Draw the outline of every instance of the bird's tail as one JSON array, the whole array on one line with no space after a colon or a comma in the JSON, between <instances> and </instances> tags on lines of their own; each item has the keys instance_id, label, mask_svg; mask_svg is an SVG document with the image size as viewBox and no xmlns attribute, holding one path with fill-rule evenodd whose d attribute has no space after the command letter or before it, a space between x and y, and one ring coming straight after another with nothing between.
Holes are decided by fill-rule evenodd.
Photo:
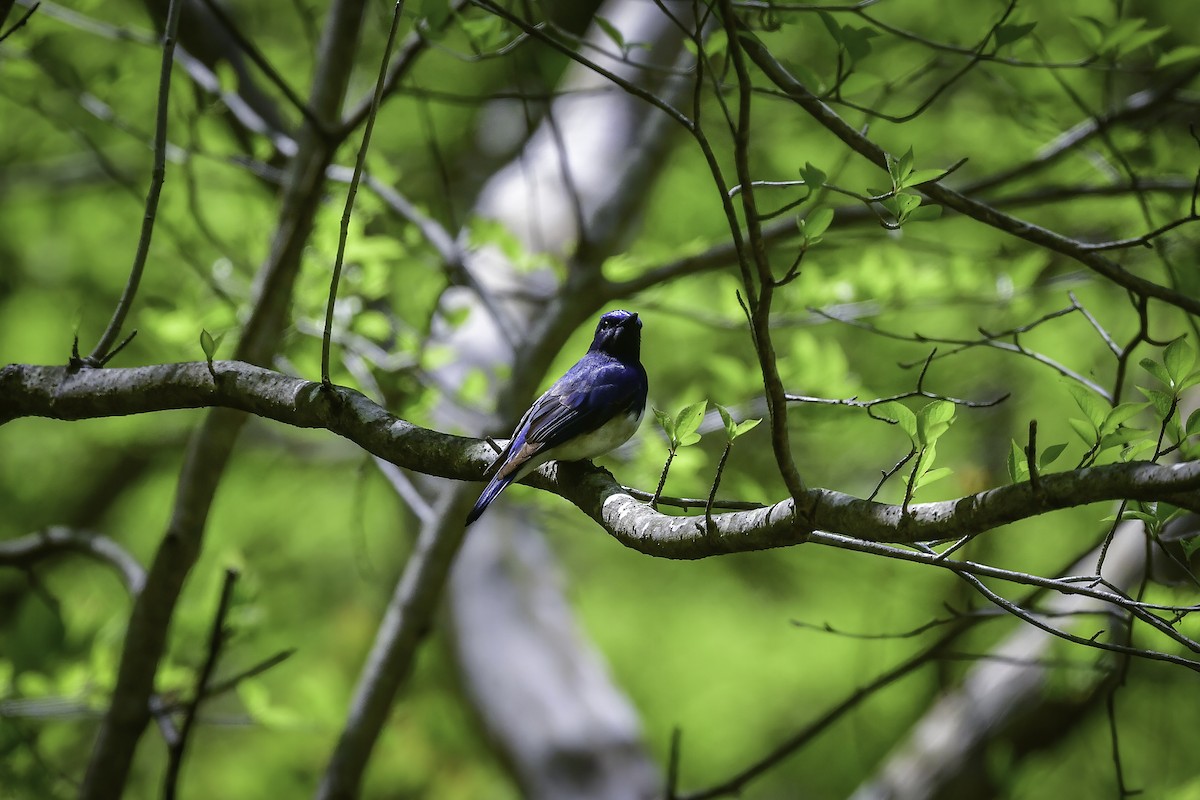
<instances>
[{"instance_id":1,"label":"bird's tail","mask_svg":"<svg viewBox=\"0 0 1200 800\"><path fill-rule=\"evenodd\" d=\"M512 471L502 476L498 475L491 479L467 516L465 524L469 525L479 518L488 507L504 489L508 487L517 476L516 471Z\"/></svg>"}]
</instances>

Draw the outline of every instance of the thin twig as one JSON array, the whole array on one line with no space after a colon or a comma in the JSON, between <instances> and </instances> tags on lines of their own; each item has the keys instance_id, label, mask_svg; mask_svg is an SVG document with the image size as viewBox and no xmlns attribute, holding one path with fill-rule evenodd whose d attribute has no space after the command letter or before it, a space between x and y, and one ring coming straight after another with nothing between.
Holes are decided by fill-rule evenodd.
<instances>
[{"instance_id":1,"label":"thin twig","mask_svg":"<svg viewBox=\"0 0 1200 800\"><path fill-rule=\"evenodd\" d=\"M226 569L220 599L211 630L206 659L197 677L192 699L184 708L183 720L179 727L176 739L168 749L168 762L164 779L164 800L173 800L176 796L178 779L189 736L196 721L198 708L204 697L205 691L216 665L220 651L228 633L224 625L231 602L233 590L239 575L238 570Z\"/></svg>"},{"instance_id":2,"label":"thin twig","mask_svg":"<svg viewBox=\"0 0 1200 800\"><path fill-rule=\"evenodd\" d=\"M327 305L321 359L321 378L323 386L331 389L330 368L330 344L337 293L343 265L350 220L358 187L363 171L377 113L383 97L388 65L399 26L404 0L396 0L391 23L370 108L366 120L366 124L349 187L341 221L337 252L333 267Z\"/></svg>"},{"instance_id":3,"label":"thin twig","mask_svg":"<svg viewBox=\"0 0 1200 800\"><path fill-rule=\"evenodd\" d=\"M157 214L157 210L165 175L170 81L182 4L182 0L170 0L162 42L162 55L159 82L151 185L147 195L142 227L129 278L111 320L90 355L81 362L73 361L72 366L103 366L110 349L116 341L136 295L148 256Z\"/></svg>"}]
</instances>

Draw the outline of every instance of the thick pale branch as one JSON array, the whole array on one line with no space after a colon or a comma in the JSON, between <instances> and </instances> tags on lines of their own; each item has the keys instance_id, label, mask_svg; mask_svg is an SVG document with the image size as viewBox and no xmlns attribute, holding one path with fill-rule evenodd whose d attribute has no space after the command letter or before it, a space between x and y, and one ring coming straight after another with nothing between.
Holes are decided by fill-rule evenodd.
<instances>
[{"instance_id":1,"label":"thick pale branch","mask_svg":"<svg viewBox=\"0 0 1200 800\"><path fill-rule=\"evenodd\" d=\"M1200 460L1171 465L1142 462L1108 465L1040 476L1038 489L1026 483L1000 487L954 500L901 506L874 502L827 489L810 489L803 495L804 507L796 515L791 499L764 508L713 515L713 532L707 530L703 515L671 516L657 512L625 491L607 471L583 464L550 464L525 482L560 495L581 508L622 543L656 557L688 559L798 544L813 529L845 534L866 543L906 543L956 538L1065 508L1118 499L1165 502L1200 511ZM75 371L67 367L11 365L0 371L0 423L29 416L63 419L84 419L207 406L234 408L297 427L327 429L398 465L427 474L462 480L480 480L494 453L486 442L425 429L400 419L352 389L323 392L319 384L238 362L214 362L217 378L215 385L204 361L137 368Z\"/></svg>"}]
</instances>

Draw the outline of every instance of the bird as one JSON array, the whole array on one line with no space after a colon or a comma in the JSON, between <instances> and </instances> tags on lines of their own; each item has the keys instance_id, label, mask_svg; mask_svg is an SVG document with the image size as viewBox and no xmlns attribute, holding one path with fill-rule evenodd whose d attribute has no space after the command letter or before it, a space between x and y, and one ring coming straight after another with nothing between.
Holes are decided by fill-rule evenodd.
<instances>
[{"instance_id":1,"label":"bird","mask_svg":"<svg viewBox=\"0 0 1200 800\"><path fill-rule=\"evenodd\" d=\"M534 402L521 419L511 437L488 471L496 470L466 518L467 526L476 521L504 489L550 460L572 461L590 459L608 452L631 438L640 424L645 409L648 391L648 377L640 361L641 321L636 313L623 310L612 310L602 315L587 353Z\"/></svg>"}]
</instances>

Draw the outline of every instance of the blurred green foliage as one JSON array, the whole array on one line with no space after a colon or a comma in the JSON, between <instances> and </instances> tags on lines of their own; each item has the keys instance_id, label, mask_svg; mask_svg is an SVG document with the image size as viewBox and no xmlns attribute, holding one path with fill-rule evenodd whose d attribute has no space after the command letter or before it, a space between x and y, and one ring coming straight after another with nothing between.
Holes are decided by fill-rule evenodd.
<instances>
[{"instance_id":1,"label":"blurred green foliage","mask_svg":"<svg viewBox=\"0 0 1200 800\"><path fill-rule=\"evenodd\" d=\"M562 562L577 612L643 716L648 744L664 763L672 727L683 728L682 785L704 787L756 759L846 695L921 646L921 639L860 640L794 627L792 619L870 633L907 630L973 600L952 574L814 546L682 563L650 559L616 544L560 500L518 486L508 502L536 503ZM311 793L341 725L354 682L416 529L413 519L357 449L329 435L253 422L218 493L201 562L187 585L158 689L187 694L199 667L224 568L242 570L219 676L232 674L289 647L294 656L207 707L184 771L188 797L294 797ZM40 11L0 51L0 362L65 364L75 334L86 348L106 323L132 260L149 175L157 49L111 38ZM810 246L798 279L776 297L775 332L780 371L790 393L865 400L910 391L933 344L885 338L832 316L908 336L966 339L1019 327L1069 305L1068 290L1121 343L1139 326L1124 292L1060 257L950 214L930 222L897 204L898 231L805 208ZM1059 71L982 62L912 121L897 123L839 109L891 152L913 157L890 172L894 190L968 159L953 179L966 184L1021 163L1078 121L1197 65L1194 12L1185 3L1076 1L1021 8L997 36L1004 58L1088 64ZM167 180L149 264L130 322L139 334L115 365L202 360L201 331L235 341L278 210L278 188L245 165L269 150L246 151L230 132L223 104L175 71ZM958 410L935 435L843 406L799 405L791 411L794 453L808 482L865 497L910 448L928 448L916 501L953 498L1024 477L1010 455L1036 417L1042 448L1067 443L1058 470L1088 457L1072 418L1103 401L1031 360L993 349L940 346L924 380L933 393L1002 404ZM114 675L130 600L114 576L92 562L64 558L33 572L0 571L0 796L70 797ZM0 541L57 523L104 532L147 564L167 525L184 441L202 412L70 423L23 420L0 427ZM381 111L368 169L453 231L466 221L471 239L520 249L508 231L463 218L480 183L515 151L515 142L489 139L489 120L514 108L489 99L523 70L552 85L565 62L544 50L518 49L503 70L453 54L497 47L512 32L474 11L456 23ZM335 327L340 343L398 358L371 371L392 412L424 425L442 390L420 376L446 356L423 345L432 309L448 282L434 248L367 190L356 203ZM673 411L701 398L733 409L736 420L761 416L761 379L737 297L736 269L677 279L620 302L641 314L652 405ZM447 642L435 637L392 715L363 789L366 797L506 798L517 794L461 698ZM915 42L882 33L850 14L784 14L763 41L812 88L900 116L912 110L965 59ZM946 660L881 693L746 791L746 798L846 796L970 661ZM1135 662L1117 704L1126 779L1153 797L1200 798L1195 772L1194 677L1172 667ZM680 137L666 155L633 238L604 268L617 281L728 239L718 197L698 149ZM1052 186L1105 185L1125 167L1142 176L1191 175L1198 157L1183 120L1119 126L1034 176L1006 184L992 200ZM1114 792L1107 718L1095 708L1069 737L1031 754L996 750L986 768L1003 796L1098 796ZM759 97L752 157L763 179L789 181L816 176L865 195L888 181L785 102ZM1050 575L1103 536L1106 508L1086 507L1006 527L969 545L968 557ZM1100 196L1018 205L1014 214L1082 239L1120 239L1186 212L1187 193ZM319 333L345 187L333 182L308 249L280 369L319 375ZM238 3L243 30L297 90L310 72L316 3ZM878 5L889 25L958 47L972 47L1004 9L1001 3L912 2ZM1020 343L1111 389L1116 376L1114 356L1079 312L1024 333ZM769 454L769 425L746 431L725 467L720 496L772 502L785 492ZM676 453L665 493L706 497L725 438L709 435ZM1195 235L1184 231L1163 248L1177 275L1149 248L1121 252L1126 269L1194 289ZM634 445L606 462L625 484L653 490L669 444L648 422ZM141 5L127 0L79 0L72 10L123 31L153 36ZM157 796L164 749L152 733L143 740L129 797ZM351 96L369 92L386 25L368 25ZM1195 332L1181 315L1154 305L1150 333L1160 341ZM969 636L963 649L982 654L1015 625L996 620ZM550 372L558 374L587 347L588 322L565 345ZM486 382L468 379L456 399L487 410ZM1058 692L1096 656L1071 649ZM1169 369L1182 356L1146 345L1138 353ZM885 484L879 500L901 502L907 471ZM1163 415L1139 406L1129 421L1153 431ZM1190 603L1187 593L1150 586L1147 599ZM780 272L795 258L794 242L771 251ZM338 364L333 380L370 391ZM1162 390L1144 371L1127 379ZM854 208L827 191L825 207ZM369 13L385 20L389 4L372 3ZM916 415L928 400L902 401Z\"/></svg>"}]
</instances>

